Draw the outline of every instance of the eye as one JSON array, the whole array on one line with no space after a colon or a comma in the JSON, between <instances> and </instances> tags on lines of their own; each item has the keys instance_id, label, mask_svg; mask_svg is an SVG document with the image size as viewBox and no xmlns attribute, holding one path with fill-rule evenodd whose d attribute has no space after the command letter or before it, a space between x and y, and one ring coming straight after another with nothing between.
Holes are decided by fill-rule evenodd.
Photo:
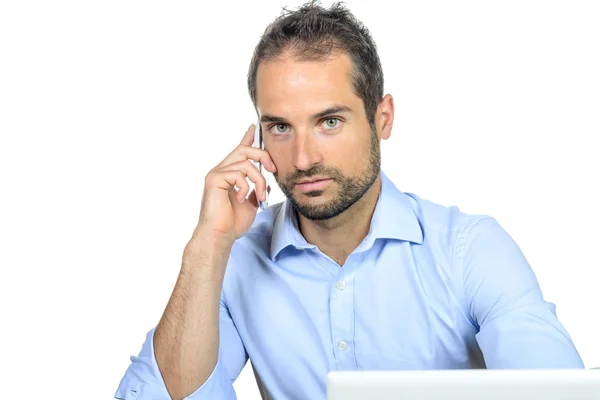
<instances>
[{"instance_id":1,"label":"eye","mask_svg":"<svg viewBox=\"0 0 600 400\"><path fill-rule=\"evenodd\" d=\"M328 118L323 121L326 128L329 129L333 129L337 127L339 125L340 121L338 118Z\"/></svg>"},{"instance_id":2,"label":"eye","mask_svg":"<svg viewBox=\"0 0 600 400\"><path fill-rule=\"evenodd\" d=\"M270 129L273 134L278 135L285 133L286 133L288 126L289 125L283 124L276 124L272 126L271 125Z\"/></svg>"}]
</instances>

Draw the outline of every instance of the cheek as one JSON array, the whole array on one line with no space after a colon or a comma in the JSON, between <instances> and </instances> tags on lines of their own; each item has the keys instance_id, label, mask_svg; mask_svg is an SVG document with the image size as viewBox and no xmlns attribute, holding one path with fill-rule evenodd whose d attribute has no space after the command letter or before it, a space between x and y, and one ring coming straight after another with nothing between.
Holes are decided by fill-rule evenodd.
<instances>
[{"instance_id":1,"label":"cheek","mask_svg":"<svg viewBox=\"0 0 600 400\"><path fill-rule=\"evenodd\" d=\"M364 168L364 163L367 162L370 154L368 145L352 141L346 141L341 143L329 152L329 155L325 157L326 162L328 162L338 166L346 171L360 171Z\"/></svg>"},{"instance_id":2,"label":"cheek","mask_svg":"<svg viewBox=\"0 0 600 400\"><path fill-rule=\"evenodd\" d=\"M292 158L290 153L285 149L276 149L278 150L269 152L270 155L277 169L277 175L284 178L287 174L293 170L293 166L291 162Z\"/></svg>"}]
</instances>

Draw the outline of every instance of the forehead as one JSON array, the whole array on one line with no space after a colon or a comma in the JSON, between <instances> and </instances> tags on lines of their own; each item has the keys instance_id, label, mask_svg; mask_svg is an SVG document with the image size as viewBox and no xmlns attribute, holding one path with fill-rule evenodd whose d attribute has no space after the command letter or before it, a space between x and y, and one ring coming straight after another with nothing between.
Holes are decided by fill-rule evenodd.
<instances>
[{"instance_id":1,"label":"forehead","mask_svg":"<svg viewBox=\"0 0 600 400\"><path fill-rule=\"evenodd\" d=\"M335 104L345 105L353 109L361 103L361 99L355 95L351 82L350 75L352 63L349 57L343 53L334 53L328 59L316 61L304 61L296 59L288 54L271 61L261 63L257 69L256 84L257 95L256 100L256 105L260 115L267 113L274 113L280 115L298 115L304 112L311 114Z\"/></svg>"}]
</instances>

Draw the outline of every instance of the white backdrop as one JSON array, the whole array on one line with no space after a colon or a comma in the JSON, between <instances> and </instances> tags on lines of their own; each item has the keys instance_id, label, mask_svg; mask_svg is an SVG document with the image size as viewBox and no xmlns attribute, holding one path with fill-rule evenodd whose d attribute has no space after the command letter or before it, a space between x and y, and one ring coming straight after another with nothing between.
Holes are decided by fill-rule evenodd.
<instances>
[{"instance_id":1,"label":"white backdrop","mask_svg":"<svg viewBox=\"0 0 600 400\"><path fill-rule=\"evenodd\" d=\"M57 1L7 1L0 3L0 288L2 364L2 398L110 399L129 363L129 355L139 352L147 331L158 322L175 283L183 250L197 221L205 174L235 147L255 116L246 88L246 72L253 48L265 27L286 4L295 7L299 2L268 1L182 2L116 1ZM600 50L600 3L593 1L399 1L347 1L347 5L370 29L378 45L384 69L386 93L394 95L397 113L391 139L383 143L383 168L400 189L446 205L458 205L463 211L493 215L516 240L535 270L546 299L557 304L558 316L574 339L587 367L600 366L599 223ZM240 400L259 399L251 369L247 367L235 385ZM275 190L271 200L280 201L283 196Z\"/></svg>"}]
</instances>

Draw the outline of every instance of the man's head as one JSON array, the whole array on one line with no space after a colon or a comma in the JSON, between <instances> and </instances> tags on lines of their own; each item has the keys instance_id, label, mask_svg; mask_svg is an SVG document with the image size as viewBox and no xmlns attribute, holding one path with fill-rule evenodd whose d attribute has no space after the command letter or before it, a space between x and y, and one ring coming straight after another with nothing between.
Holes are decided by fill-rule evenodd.
<instances>
[{"instance_id":1,"label":"man's head","mask_svg":"<svg viewBox=\"0 0 600 400\"><path fill-rule=\"evenodd\" d=\"M276 164L278 171L275 177L283 192L301 214L309 219L317 220L333 218L357 202L371 187L378 177L380 168L380 138L388 139L393 119L393 101L390 95L383 97L383 74L375 45L368 32L347 10L337 3L327 10L312 2L295 11L286 11L267 28L255 50L248 73L248 85L251 98L260 116L265 146ZM329 178L326 182L302 185L298 183L318 178Z\"/></svg>"}]
</instances>

